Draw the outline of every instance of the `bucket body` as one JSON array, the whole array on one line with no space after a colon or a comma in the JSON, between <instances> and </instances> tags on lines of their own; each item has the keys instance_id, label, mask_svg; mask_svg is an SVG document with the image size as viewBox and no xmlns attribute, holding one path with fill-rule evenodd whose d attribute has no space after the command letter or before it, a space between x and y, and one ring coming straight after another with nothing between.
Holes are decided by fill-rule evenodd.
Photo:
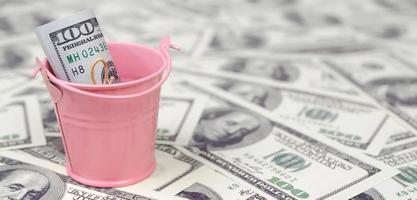
<instances>
[{"instance_id":1,"label":"bucket body","mask_svg":"<svg viewBox=\"0 0 417 200\"><path fill-rule=\"evenodd\" d=\"M66 149L67 161L67 170L70 176L79 182L99 187L113 187L127 185L147 177L151 174L155 166L154 151L155 136L156 132L159 101L159 88L145 95L130 99L120 99L116 100L93 98L77 94L72 94L64 90L64 94L61 100L56 106L57 116L58 114L62 134Z\"/></svg>"},{"instance_id":2,"label":"bucket body","mask_svg":"<svg viewBox=\"0 0 417 200\"><path fill-rule=\"evenodd\" d=\"M60 126L67 158L66 168L69 175L75 180L84 184L97 187L119 187L137 183L150 175L155 167L154 150L161 85L166 79L171 69L171 61L168 53L169 39L162 41L160 51L138 45L115 43L108 43L120 77L123 83L108 85L93 86L69 83L56 78L46 62L39 62L37 71L41 71L46 84L55 105L55 111Z\"/></svg>"}]
</instances>

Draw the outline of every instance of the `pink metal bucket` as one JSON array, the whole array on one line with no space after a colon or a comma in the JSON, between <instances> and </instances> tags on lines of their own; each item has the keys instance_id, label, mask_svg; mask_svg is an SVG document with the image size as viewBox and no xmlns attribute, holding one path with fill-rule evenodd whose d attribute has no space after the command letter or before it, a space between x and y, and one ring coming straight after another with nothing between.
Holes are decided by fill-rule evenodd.
<instances>
[{"instance_id":1,"label":"pink metal bucket","mask_svg":"<svg viewBox=\"0 0 417 200\"><path fill-rule=\"evenodd\" d=\"M109 43L109 47L120 77L123 82L118 84L94 86L70 83L56 78L52 72L46 60L42 63L38 60L34 75L40 71L55 105L55 112L60 126L67 158L66 168L68 173L74 180L87 185L98 187L120 187L136 183L151 175L155 167L154 148L160 92L160 87L168 77L171 70L171 59L167 50L172 46L168 37L161 41L161 47L160 51L140 45L115 43Z\"/></svg>"}]
</instances>

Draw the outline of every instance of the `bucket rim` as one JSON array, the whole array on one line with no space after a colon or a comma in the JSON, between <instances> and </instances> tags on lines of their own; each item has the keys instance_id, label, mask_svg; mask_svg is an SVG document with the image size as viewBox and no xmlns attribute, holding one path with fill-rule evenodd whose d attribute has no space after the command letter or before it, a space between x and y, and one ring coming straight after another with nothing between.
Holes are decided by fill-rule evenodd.
<instances>
[{"instance_id":1,"label":"bucket rim","mask_svg":"<svg viewBox=\"0 0 417 200\"><path fill-rule=\"evenodd\" d=\"M79 83L75 83L62 80L58 79L54 80L54 82L58 82L59 85L64 84L84 90L84 89L91 90L108 90L119 89L142 83L154 78L159 75L164 71L167 66L167 62L165 58L161 54L158 50L155 49L148 46L134 43L122 42L108 42L108 45L111 46L116 45L120 45L133 46L146 49L152 51L160 57L163 62L163 66L161 67L155 72L145 77L138 79L130 81L112 84L92 85ZM42 65L45 66L48 76L51 77L51 76L55 77L55 76L46 66L50 65L48 59L45 57L42 61Z\"/></svg>"},{"instance_id":2,"label":"bucket rim","mask_svg":"<svg viewBox=\"0 0 417 200\"><path fill-rule=\"evenodd\" d=\"M134 94L122 95L111 95L99 94L88 91L75 87L73 87L64 81L59 79L52 74L49 69L45 69L46 67L39 58L35 58L37 65L32 71L32 77L35 77L40 71L50 93L55 104L59 103L63 97L64 94L62 90L67 90L76 93L91 97L97 98L101 98L111 100L115 100L135 98L140 96L145 95L160 88L167 79L172 69L172 62L168 49L172 48L176 50L181 50L177 45L172 44L169 36L165 36L161 41L160 46L160 54L166 62L166 65L160 78L159 82L144 91L139 92Z\"/></svg>"}]
</instances>

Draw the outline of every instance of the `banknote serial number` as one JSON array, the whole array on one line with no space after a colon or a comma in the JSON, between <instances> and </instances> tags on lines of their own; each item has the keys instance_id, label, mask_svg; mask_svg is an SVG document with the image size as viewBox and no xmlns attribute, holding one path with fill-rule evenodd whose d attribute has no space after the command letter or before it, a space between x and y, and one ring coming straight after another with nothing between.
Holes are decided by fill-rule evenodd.
<instances>
[{"instance_id":1,"label":"banknote serial number","mask_svg":"<svg viewBox=\"0 0 417 200\"><path fill-rule=\"evenodd\" d=\"M339 139L343 139L356 141L360 141L362 138L363 137L359 136L342 132L335 130L330 130L323 128L322 127L319 131L319 133L326 135L330 137L334 137Z\"/></svg>"},{"instance_id":2,"label":"banknote serial number","mask_svg":"<svg viewBox=\"0 0 417 200\"><path fill-rule=\"evenodd\" d=\"M85 49L81 49L80 51L67 55L67 57L66 57L69 64L79 61L82 59L86 59L101 53L102 52L109 50L104 42L97 45L91 46Z\"/></svg>"}]
</instances>

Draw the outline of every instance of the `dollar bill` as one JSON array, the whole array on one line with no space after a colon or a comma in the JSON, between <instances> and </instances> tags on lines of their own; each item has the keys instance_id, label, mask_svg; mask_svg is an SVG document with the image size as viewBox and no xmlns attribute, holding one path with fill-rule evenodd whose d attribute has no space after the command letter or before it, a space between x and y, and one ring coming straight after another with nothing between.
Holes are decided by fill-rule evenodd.
<instances>
[{"instance_id":1,"label":"dollar bill","mask_svg":"<svg viewBox=\"0 0 417 200\"><path fill-rule=\"evenodd\" d=\"M209 167L203 163L184 153L186 150L182 149L184 148L158 144L157 143L156 148L157 168L150 178L138 184L123 188L123 190L130 191L134 191L142 187L162 192L162 193L174 195L186 198L187 199L217 199L221 200L232 199L240 200L259 199L259 200L268 199L263 196L258 194L251 189L243 186L239 184L215 170ZM204 177L200 176L205 173Z\"/></svg>"},{"instance_id":2,"label":"dollar bill","mask_svg":"<svg viewBox=\"0 0 417 200\"><path fill-rule=\"evenodd\" d=\"M282 102L280 97L278 102L276 92L282 90L303 94L315 96L319 98L323 98L319 95L313 94L277 87L272 88L266 85L251 83L242 80L236 81L231 84L224 84L232 80L220 78L197 76L182 72L174 71L174 77L168 81L165 88L169 93L186 94L191 94L194 96L203 96L210 99L207 103L210 106L224 103L211 95L198 88L190 86L189 82L197 83L197 86L212 90L213 93L221 94L222 92L215 88L211 88L204 83L214 84L222 90L231 90L231 87L223 87L227 85L241 85L237 91L224 93L223 97L230 98L242 103L243 101L229 96L237 96L244 100L251 102L257 105L251 105L244 102L245 106L253 107L264 114L274 117L273 112L276 108L274 105ZM385 120L384 119L378 128L378 133L370 134L371 140L368 144L356 145L358 146L367 147L365 153L375 156L379 154L384 147L395 146L407 142L407 140L415 135L409 132L404 132L404 129L391 117L387 116ZM185 141L178 141L173 144L186 144L187 140ZM351 104L365 105L372 107L372 105L350 102ZM288 120L291 124L291 117L280 119L278 120ZM338 140L343 143L351 143L348 141ZM347 124L343 124L343 126L350 126ZM332 99L334 98L328 97L326 99ZM342 100L344 102L348 102L350 101ZM252 88L254 90L247 91Z\"/></svg>"},{"instance_id":3,"label":"dollar bill","mask_svg":"<svg viewBox=\"0 0 417 200\"><path fill-rule=\"evenodd\" d=\"M393 199L400 200L416 200L416 174L417 166L415 163L410 165L399 168L401 173L386 181L362 193L351 199L352 200L361 200L365 199L374 200L389 200Z\"/></svg>"},{"instance_id":4,"label":"dollar bill","mask_svg":"<svg viewBox=\"0 0 417 200\"><path fill-rule=\"evenodd\" d=\"M329 68L322 64L318 63L316 59L301 57L281 57L275 56L274 58L256 57L210 57L195 59L177 60L174 64L176 69L191 73L207 76L212 76L226 78L233 80L260 83L267 86L285 88L296 90L306 91L317 94L333 97L341 97L350 100L360 102L367 102L364 94L356 88L351 86L349 82Z\"/></svg>"},{"instance_id":5,"label":"dollar bill","mask_svg":"<svg viewBox=\"0 0 417 200\"><path fill-rule=\"evenodd\" d=\"M383 52L372 52L367 54L358 54L348 55L326 60L325 61L329 66L337 70L354 84L366 92L384 107L390 111L390 114L404 126L415 134L417 129L417 101L415 92L417 87L417 69L407 65L392 57L389 53ZM410 138L414 141L414 136Z\"/></svg>"},{"instance_id":6,"label":"dollar bill","mask_svg":"<svg viewBox=\"0 0 417 200\"><path fill-rule=\"evenodd\" d=\"M200 82L201 81L209 81L213 78L200 76L195 76L189 73L177 70L173 70L169 79L165 82L164 87L161 88L161 96L168 96L172 95L177 96L185 96L200 97L204 99L205 99L206 103L210 103L211 102L206 100L210 98L208 94L203 92L199 90L193 90L195 89L189 87L186 83L188 82L185 80L191 77L198 78Z\"/></svg>"},{"instance_id":7,"label":"dollar bill","mask_svg":"<svg viewBox=\"0 0 417 200\"><path fill-rule=\"evenodd\" d=\"M370 146L366 151L367 154L375 156L380 154L382 150L382 149L398 145L409 142L413 138L415 138L415 135L411 132L409 131L405 128L403 126L390 116L387 116L387 117L383 124L380 128L378 132L377 137L375 137L372 144L376 144L374 145L370 145Z\"/></svg>"},{"instance_id":8,"label":"dollar bill","mask_svg":"<svg viewBox=\"0 0 417 200\"><path fill-rule=\"evenodd\" d=\"M48 23L37 28L36 32L41 45L56 76L61 79L71 82L90 84L105 84L116 83L120 80L117 72L97 20L92 10L86 10L69 17Z\"/></svg>"},{"instance_id":9,"label":"dollar bill","mask_svg":"<svg viewBox=\"0 0 417 200\"><path fill-rule=\"evenodd\" d=\"M190 97L174 95L162 95L159 106L157 137L158 142L163 143L167 143L181 145L186 145L177 143L177 141L183 141L185 140L179 137L184 137L188 138L192 134L198 122L198 116L201 116L201 114L205 105L206 101L203 97Z\"/></svg>"},{"instance_id":10,"label":"dollar bill","mask_svg":"<svg viewBox=\"0 0 417 200\"><path fill-rule=\"evenodd\" d=\"M399 122L397 117L390 117L381 129L384 133L380 135L386 135L386 144L380 147L378 151L373 151L376 153L371 153L371 155L378 155L381 148L386 148L404 144L413 140L417 140L415 134L414 129L408 126L404 126L403 124ZM389 59L394 59L395 63L411 67L417 66L414 58L412 57L416 55L412 48L395 48L393 52L388 55ZM396 62L399 61L400 63ZM409 68L412 69L414 68Z\"/></svg>"},{"instance_id":11,"label":"dollar bill","mask_svg":"<svg viewBox=\"0 0 417 200\"><path fill-rule=\"evenodd\" d=\"M0 183L1 199L45 199L63 200L86 199L100 199L135 200L163 200L167 199L178 200L183 199L149 191L141 191L136 194L118 190L117 189L95 188L79 184L64 174L57 173L48 169L33 165L20 160L16 160L12 157L0 157L1 164L0 167L0 172L1 176Z\"/></svg>"},{"instance_id":12,"label":"dollar bill","mask_svg":"<svg viewBox=\"0 0 417 200\"><path fill-rule=\"evenodd\" d=\"M243 107L237 102L230 99L226 100L207 90L217 101L207 105L196 129L193 136L188 140L188 145L191 149L192 154L203 162L247 187L251 187L255 191L276 199L347 199L380 182L396 173L377 162L342 146L317 134L313 135L300 127L294 128L284 125L254 109ZM326 176L326 182L320 182L321 178Z\"/></svg>"},{"instance_id":13,"label":"dollar bill","mask_svg":"<svg viewBox=\"0 0 417 200\"><path fill-rule=\"evenodd\" d=\"M257 110L288 125L300 126L317 134L321 134L338 141L348 146L355 148L359 150L366 151L377 135L387 118L387 114L373 106L368 104L362 104L348 101L338 98L332 98L299 91L281 88L273 88L263 85L240 82L222 79L214 79L210 82L206 81L202 82L198 82L193 79L193 83L222 97L228 99L235 99L248 107L252 107ZM373 144L373 146L384 146L385 141L377 138L378 144ZM378 136L385 138L384 136Z\"/></svg>"},{"instance_id":14,"label":"dollar bill","mask_svg":"<svg viewBox=\"0 0 417 200\"><path fill-rule=\"evenodd\" d=\"M48 92L48 91L43 83L40 79L36 79L17 86L12 89L5 92L4 97L17 97L29 95L37 95L37 103L40 107L41 119L42 119L43 129L46 134L59 134L59 126L56 118L54 109L54 105Z\"/></svg>"},{"instance_id":15,"label":"dollar bill","mask_svg":"<svg viewBox=\"0 0 417 200\"><path fill-rule=\"evenodd\" d=\"M43 134L43 130L41 118L40 113L40 109L35 96L23 96L18 98L8 98L0 100L0 120L2 125L0 128L0 150L6 150L43 145L45 144L45 137Z\"/></svg>"},{"instance_id":16,"label":"dollar bill","mask_svg":"<svg viewBox=\"0 0 417 200\"><path fill-rule=\"evenodd\" d=\"M391 117L389 117L384 125L381 129L381 131L386 132L382 134L388 135L387 139L384 145L383 144L383 148L386 148L399 145L411 141L416 140L416 135L411 131L405 127L403 126L394 119Z\"/></svg>"},{"instance_id":17,"label":"dollar bill","mask_svg":"<svg viewBox=\"0 0 417 200\"><path fill-rule=\"evenodd\" d=\"M416 173L417 169L417 142L408 142L410 143L400 144L395 146L387 147L382 150L381 154L375 157L377 159L382 161L388 165L397 168L400 172L399 174L383 182L364 192L353 198L353 200L369 199L376 200L389 200L393 199L400 200L412 200L416 199L417 175Z\"/></svg>"},{"instance_id":18,"label":"dollar bill","mask_svg":"<svg viewBox=\"0 0 417 200\"><path fill-rule=\"evenodd\" d=\"M133 193L143 190L151 190L170 195L176 195L187 199L193 196L200 196L200 198L229 199L244 200L257 199L262 200L266 198L243 186L233 181L229 178L223 175L183 152L187 151L182 148L161 144L157 144L155 148L155 154L157 161L157 165L155 171L149 178L131 186L120 188L120 190ZM43 167L54 169L60 172L65 164L65 153L61 138L57 136L47 136L48 143L44 146L22 149L17 152L6 154L10 157L11 156L28 161L29 160L35 164L41 162L45 163ZM205 178L201 178L201 174L206 174ZM193 188L198 184L200 188Z\"/></svg>"}]
</instances>

